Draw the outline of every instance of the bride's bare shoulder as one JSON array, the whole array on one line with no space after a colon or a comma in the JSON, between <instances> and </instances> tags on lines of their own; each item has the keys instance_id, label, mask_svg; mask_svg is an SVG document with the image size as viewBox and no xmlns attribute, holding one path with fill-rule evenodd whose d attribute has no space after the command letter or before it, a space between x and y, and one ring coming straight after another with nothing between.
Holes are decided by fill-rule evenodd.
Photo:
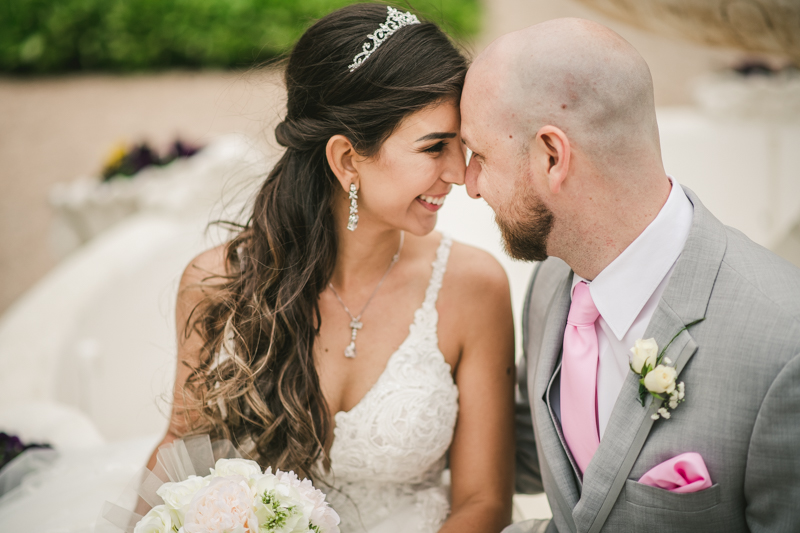
<instances>
[{"instance_id":1,"label":"bride's bare shoulder","mask_svg":"<svg viewBox=\"0 0 800 533\"><path fill-rule=\"evenodd\" d=\"M442 287L442 304L440 308L440 318L443 329L449 325L451 331L457 331L464 345L491 341L506 343L508 335L513 340L513 319L511 305L509 282L504 269L496 258L486 251L454 241Z\"/></svg>"},{"instance_id":2,"label":"bride's bare shoulder","mask_svg":"<svg viewBox=\"0 0 800 533\"><path fill-rule=\"evenodd\" d=\"M226 264L227 244L222 244L201 253L192 259L185 268L182 275L179 288L179 299L188 300L187 303L197 303L205 297L216 291L227 272Z\"/></svg>"},{"instance_id":3,"label":"bride's bare shoulder","mask_svg":"<svg viewBox=\"0 0 800 533\"><path fill-rule=\"evenodd\" d=\"M509 289L508 279L505 270L496 258L488 252L472 246L455 241L452 246L447 271L453 282L457 284L463 294L473 297L484 298L488 295L500 293L501 295L508 293Z\"/></svg>"},{"instance_id":4,"label":"bride's bare shoulder","mask_svg":"<svg viewBox=\"0 0 800 533\"><path fill-rule=\"evenodd\" d=\"M205 251L191 260L184 270L178 290L176 306L176 324L178 332L178 356L181 361L189 364L188 368L196 367L205 341L194 326L194 322L198 317L197 311L203 309L203 305L212 301L218 290L225 272L227 245L221 245ZM179 364L180 379L185 379L186 375L184 367Z\"/></svg>"}]
</instances>

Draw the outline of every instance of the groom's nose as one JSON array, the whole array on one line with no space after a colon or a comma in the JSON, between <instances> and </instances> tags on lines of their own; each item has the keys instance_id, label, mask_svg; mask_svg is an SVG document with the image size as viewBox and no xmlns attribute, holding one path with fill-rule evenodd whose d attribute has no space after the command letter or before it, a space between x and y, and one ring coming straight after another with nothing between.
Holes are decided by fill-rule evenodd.
<instances>
[{"instance_id":1,"label":"groom's nose","mask_svg":"<svg viewBox=\"0 0 800 533\"><path fill-rule=\"evenodd\" d=\"M481 168L479 163L475 157L471 157L466 169L465 180L464 180L469 196L474 199L477 199L481 197L478 191L477 183L477 179L480 173Z\"/></svg>"}]
</instances>

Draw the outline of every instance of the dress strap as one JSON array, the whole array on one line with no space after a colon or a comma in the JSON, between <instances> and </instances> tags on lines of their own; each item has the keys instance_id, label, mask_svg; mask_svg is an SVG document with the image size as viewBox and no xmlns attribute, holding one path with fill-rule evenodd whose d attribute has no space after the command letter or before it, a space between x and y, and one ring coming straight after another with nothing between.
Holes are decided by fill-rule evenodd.
<instances>
[{"instance_id":1,"label":"dress strap","mask_svg":"<svg viewBox=\"0 0 800 533\"><path fill-rule=\"evenodd\" d=\"M432 265L432 273L430 281L426 291L425 299L422 307L428 309L434 308L437 300L438 294L441 288L443 278L446 268L452 243L452 240L449 235L443 234L440 244L437 250L436 257Z\"/></svg>"}]
</instances>

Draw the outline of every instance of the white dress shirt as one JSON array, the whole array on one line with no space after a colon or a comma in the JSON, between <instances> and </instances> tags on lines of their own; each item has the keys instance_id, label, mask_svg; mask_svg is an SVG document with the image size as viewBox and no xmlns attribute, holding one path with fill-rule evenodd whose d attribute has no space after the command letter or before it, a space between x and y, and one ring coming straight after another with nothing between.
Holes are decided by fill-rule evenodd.
<instances>
[{"instance_id":1,"label":"white dress shirt","mask_svg":"<svg viewBox=\"0 0 800 533\"><path fill-rule=\"evenodd\" d=\"M629 373L630 350L636 341L643 337L687 239L693 218L693 206L676 180L670 176L672 187L668 199L656 217L630 245L591 282L573 273L573 288L581 281L587 281L594 304L601 315L595 324L598 337L599 361L597 376L597 407L600 438L602 437L623 384Z\"/></svg>"}]
</instances>

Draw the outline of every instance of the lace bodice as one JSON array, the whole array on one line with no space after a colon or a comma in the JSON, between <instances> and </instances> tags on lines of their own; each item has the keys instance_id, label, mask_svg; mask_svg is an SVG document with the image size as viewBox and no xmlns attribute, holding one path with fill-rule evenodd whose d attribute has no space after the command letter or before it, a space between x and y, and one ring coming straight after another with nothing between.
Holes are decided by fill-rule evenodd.
<instances>
[{"instance_id":1,"label":"lace bodice","mask_svg":"<svg viewBox=\"0 0 800 533\"><path fill-rule=\"evenodd\" d=\"M320 482L327 487L328 499L340 515L342 533L382 531L437 532L449 513L449 486L444 478L445 454L451 443L458 410L458 391L451 374L451 369L438 347L436 302L449 255L451 241L446 235L439 246L423 304L415 313L408 336L395 353L391 355L381 376L360 402L347 412L341 411L335 414L334 439L330 453L331 469ZM382 522L403 522L387 528Z\"/></svg>"}]
</instances>

